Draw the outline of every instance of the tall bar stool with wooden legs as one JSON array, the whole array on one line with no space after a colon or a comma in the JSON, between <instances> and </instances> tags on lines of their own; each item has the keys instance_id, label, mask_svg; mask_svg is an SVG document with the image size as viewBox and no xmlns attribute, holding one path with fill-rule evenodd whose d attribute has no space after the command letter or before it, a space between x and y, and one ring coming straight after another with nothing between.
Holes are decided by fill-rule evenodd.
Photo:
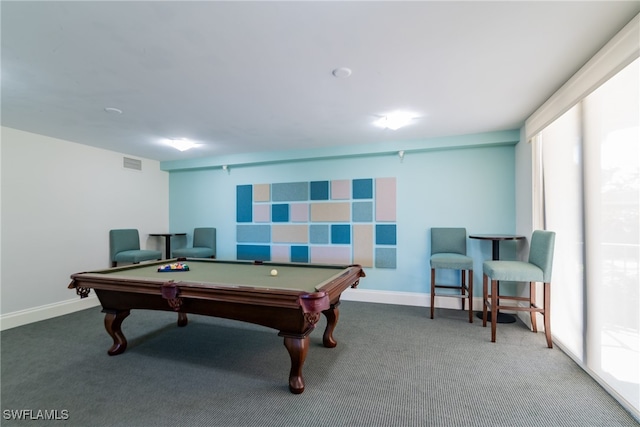
<instances>
[{"instance_id":1,"label":"tall bar stool with wooden legs","mask_svg":"<svg viewBox=\"0 0 640 427\"><path fill-rule=\"evenodd\" d=\"M550 286L552 271L555 237L556 232L537 230L532 233L528 262L520 261L499 260L485 261L483 265L483 326L486 326L488 309L491 309L491 341L496 342L496 327L497 311L502 310L529 311L531 318L532 331L537 333L536 313L540 313L543 317L547 346L552 349L552 342L550 322ZM529 282L529 297L499 295L498 290L499 281L514 282ZM543 283L543 304L540 308L536 302L536 284L539 282ZM526 302L526 306L502 305L503 300ZM491 290L490 295L488 288L489 280L491 284Z\"/></svg>"},{"instance_id":2,"label":"tall bar stool with wooden legs","mask_svg":"<svg viewBox=\"0 0 640 427\"><path fill-rule=\"evenodd\" d=\"M465 228L431 228L431 255L430 259L431 273L431 307L430 318L434 319L435 297L438 296L460 298L462 310L465 310L465 300L468 300L469 323L473 323L473 310L472 306L473 290L473 259L466 254L466 244L467 234ZM460 285L436 284L436 269L460 270ZM459 293L446 292L448 293L437 292L438 289L443 289L459 291Z\"/></svg>"}]
</instances>

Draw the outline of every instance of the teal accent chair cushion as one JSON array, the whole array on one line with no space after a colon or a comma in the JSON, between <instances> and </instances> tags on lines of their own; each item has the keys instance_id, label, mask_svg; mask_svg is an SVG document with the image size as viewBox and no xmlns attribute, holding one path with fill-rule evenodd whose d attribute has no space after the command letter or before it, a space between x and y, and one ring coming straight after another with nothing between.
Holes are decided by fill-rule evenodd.
<instances>
[{"instance_id":1,"label":"teal accent chair cushion","mask_svg":"<svg viewBox=\"0 0 640 427\"><path fill-rule=\"evenodd\" d=\"M467 270L473 269L473 260L471 257L454 253L443 253L439 254L433 254L431 257L431 268L442 269Z\"/></svg>"},{"instance_id":2,"label":"teal accent chair cushion","mask_svg":"<svg viewBox=\"0 0 640 427\"><path fill-rule=\"evenodd\" d=\"M205 258L215 258L216 254L216 228L210 227L202 227L200 228L195 228L193 236L193 247L176 249L172 251L172 257L178 257Z\"/></svg>"},{"instance_id":3,"label":"teal accent chair cushion","mask_svg":"<svg viewBox=\"0 0 640 427\"><path fill-rule=\"evenodd\" d=\"M483 264L483 272L489 277L495 280L503 281L524 282L528 282L532 281L537 282L543 282L544 272L542 269L535 265L522 261L485 261Z\"/></svg>"},{"instance_id":4,"label":"teal accent chair cushion","mask_svg":"<svg viewBox=\"0 0 640 427\"><path fill-rule=\"evenodd\" d=\"M110 245L110 258L113 266L116 266L118 262L137 263L145 261L162 259L162 252L153 250L144 250L140 249L140 244L138 229L115 229L110 231L109 235Z\"/></svg>"}]
</instances>

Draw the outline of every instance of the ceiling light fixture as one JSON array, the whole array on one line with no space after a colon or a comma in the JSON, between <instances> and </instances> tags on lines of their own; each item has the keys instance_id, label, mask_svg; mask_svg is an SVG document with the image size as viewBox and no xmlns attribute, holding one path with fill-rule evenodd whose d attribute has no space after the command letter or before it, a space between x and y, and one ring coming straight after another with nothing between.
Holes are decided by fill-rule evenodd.
<instances>
[{"instance_id":1,"label":"ceiling light fixture","mask_svg":"<svg viewBox=\"0 0 640 427\"><path fill-rule=\"evenodd\" d=\"M113 107L105 107L104 110L108 113L118 114L122 114L123 112L123 111L117 108Z\"/></svg>"},{"instance_id":2,"label":"ceiling light fixture","mask_svg":"<svg viewBox=\"0 0 640 427\"><path fill-rule=\"evenodd\" d=\"M380 127L389 129L396 130L409 124L416 116L415 114L406 112L395 112L381 118L374 122L375 125Z\"/></svg>"},{"instance_id":3,"label":"ceiling light fixture","mask_svg":"<svg viewBox=\"0 0 640 427\"><path fill-rule=\"evenodd\" d=\"M169 145L176 149L180 151L184 151L188 150L197 146L198 145L184 138L180 138L178 139L169 139L168 141L168 145Z\"/></svg>"},{"instance_id":4,"label":"ceiling light fixture","mask_svg":"<svg viewBox=\"0 0 640 427\"><path fill-rule=\"evenodd\" d=\"M349 77L352 73L352 70L346 67L339 67L341 68L337 68L332 71L333 76L337 78L345 78Z\"/></svg>"}]
</instances>

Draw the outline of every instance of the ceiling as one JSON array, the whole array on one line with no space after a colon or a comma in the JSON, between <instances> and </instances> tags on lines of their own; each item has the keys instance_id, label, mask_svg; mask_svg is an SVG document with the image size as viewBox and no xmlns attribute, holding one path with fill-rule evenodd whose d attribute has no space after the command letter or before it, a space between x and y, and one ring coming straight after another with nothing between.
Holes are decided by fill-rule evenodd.
<instances>
[{"instance_id":1,"label":"ceiling","mask_svg":"<svg viewBox=\"0 0 640 427\"><path fill-rule=\"evenodd\" d=\"M525 119L640 11L640 1L432 2L296 1L184 2L174 1L38 2L1 0L1 125L136 156L163 161L281 150L321 149L342 146L418 141L434 137L477 133L520 128ZM372 126L376 119L398 109L417 114L409 126L395 131ZM200 145L183 153L165 145L166 138L189 138ZM353 71L348 78L336 78L331 71L344 66ZM122 112L107 112L110 107Z\"/></svg>"}]
</instances>

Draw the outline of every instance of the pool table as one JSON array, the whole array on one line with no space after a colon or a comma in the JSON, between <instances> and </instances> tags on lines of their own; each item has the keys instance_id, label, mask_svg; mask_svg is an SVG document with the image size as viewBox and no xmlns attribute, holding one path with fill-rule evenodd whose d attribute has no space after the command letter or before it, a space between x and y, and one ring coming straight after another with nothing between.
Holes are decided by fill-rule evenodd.
<instances>
[{"instance_id":1,"label":"pool table","mask_svg":"<svg viewBox=\"0 0 640 427\"><path fill-rule=\"evenodd\" d=\"M305 387L302 370L309 346L309 335L320 318L320 312L326 316L327 324L323 337L324 346L332 348L337 344L333 337L339 314L338 307L342 292L350 287L355 288L365 273L359 265L346 266L218 260L179 258L73 274L68 288L74 289L81 298L87 297L91 289L95 291L105 314L104 324L107 332L113 339L113 345L108 351L108 355L118 355L126 350L127 342L120 326L132 309L149 309L178 312L178 326L187 326L187 313L232 319L261 325L279 330L291 360L289 388L292 393L302 393ZM188 266L190 271L159 272L158 267L179 262ZM277 275L271 274L275 268Z\"/></svg>"}]
</instances>

